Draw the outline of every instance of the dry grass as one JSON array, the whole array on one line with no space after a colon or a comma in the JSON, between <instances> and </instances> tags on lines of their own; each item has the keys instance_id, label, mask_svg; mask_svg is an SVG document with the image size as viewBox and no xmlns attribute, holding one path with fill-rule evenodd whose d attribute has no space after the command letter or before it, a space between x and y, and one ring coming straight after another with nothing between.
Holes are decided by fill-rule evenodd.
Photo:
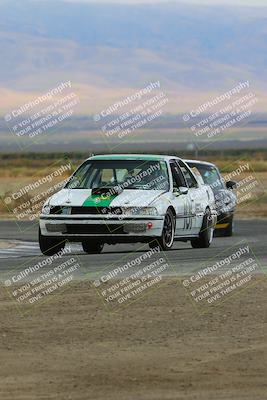
<instances>
[{"instance_id":1,"label":"dry grass","mask_svg":"<svg viewBox=\"0 0 267 400\"><path fill-rule=\"evenodd\" d=\"M56 162L55 158L47 159L34 159L18 158L14 159L0 159L0 168L1 172L0 181L0 195L2 199L6 197L11 193L28 184L33 182L36 178L41 177L52 171L52 165ZM240 205L237 212L237 217L249 217L253 216L260 217L267 217L267 196L266 192L267 184L267 160L246 160L249 162L250 168L260 183L256 189L253 201L249 201ZM224 173L231 172L236 166L236 158L232 157L233 158L228 157L228 158L216 160L210 158L209 161L215 162ZM0 201L0 216L5 217L12 216L3 201ZM71 163L74 169L82 162L76 160ZM251 171L241 175L239 179L242 179L252 172ZM63 179L67 178L66 174ZM21 201L25 200L23 197ZM15 206L14 204L10 206Z\"/></svg>"}]
</instances>

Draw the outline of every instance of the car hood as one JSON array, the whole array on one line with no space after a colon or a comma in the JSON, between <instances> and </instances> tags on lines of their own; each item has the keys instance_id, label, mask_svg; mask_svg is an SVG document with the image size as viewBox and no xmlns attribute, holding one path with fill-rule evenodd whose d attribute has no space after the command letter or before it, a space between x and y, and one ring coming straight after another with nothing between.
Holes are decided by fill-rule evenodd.
<instances>
[{"instance_id":1,"label":"car hood","mask_svg":"<svg viewBox=\"0 0 267 400\"><path fill-rule=\"evenodd\" d=\"M93 194L91 189L63 189L52 196L49 200L49 204L52 206L86 206L105 207L109 206L116 207L145 207L150 205L166 191L160 190L141 190L125 189L122 193L113 195L109 197L101 196Z\"/></svg>"}]
</instances>

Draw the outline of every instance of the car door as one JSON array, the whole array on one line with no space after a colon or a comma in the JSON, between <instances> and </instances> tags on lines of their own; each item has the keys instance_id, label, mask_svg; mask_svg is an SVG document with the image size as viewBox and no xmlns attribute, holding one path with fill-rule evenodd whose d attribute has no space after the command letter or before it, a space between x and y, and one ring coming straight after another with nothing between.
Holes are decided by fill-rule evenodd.
<instances>
[{"instance_id":1,"label":"car door","mask_svg":"<svg viewBox=\"0 0 267 400\"><path fill-rule=\"evenodd\" d=\"M186 236L192 234L192 222L191 213L192 215L191 206L191 199L187 192L186 194L181 194L180 188L188 188L185 178L176 160L171 160L170 165L173 183L172 204L175 209L176 213L176 229L175 236Z\"/></svg>"},{"instance_id":2,"label":"car door","mask_svg":"<svg viewBox=\"0 0 267 400\"><path fill-rule=\"evenodd\" d=\"M185 178L187 185L189 189L188 192L188 196L190 200L191 208L190 207L191 212L192 224L192 232L197 235L202 225L203 219L203 215L205 211L207 199L207 195L204 186L199 185L191 170L181 159L177 161Z\"/></svg>"}]
</instances>

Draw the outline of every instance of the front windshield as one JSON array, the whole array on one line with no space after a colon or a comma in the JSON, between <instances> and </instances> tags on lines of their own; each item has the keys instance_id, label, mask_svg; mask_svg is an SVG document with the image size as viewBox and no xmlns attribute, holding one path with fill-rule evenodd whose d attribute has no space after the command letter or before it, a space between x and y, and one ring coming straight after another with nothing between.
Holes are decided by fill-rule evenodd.
<instances>
[{"instance_id":1,"label":"front windshield","mask_svg":"<svg viewBox=\"0 0 267 400\"><path fill-rule=\"evenodd\" d=\"M134 160L88 160L77 170L66 185L65 188L78 189L114 188L121 190L128 189L157 190L169 190L169 182L166 162L162 161Z\"/></svg>"},{"instance_id":2,"label":"front windshield","mask_svg":"<svg viewBox=\"0 0 267 400\"><path fill-rule=\"evenodd\" d=\"M197 164L189 163L190 167L192 168L196 168L199 172L205 184L209 185L212 189L216 190L224 188L224 184L223 179L218 172L217 168L216 168L212 166L201 164Z\"/></svg>"}]
</instances>

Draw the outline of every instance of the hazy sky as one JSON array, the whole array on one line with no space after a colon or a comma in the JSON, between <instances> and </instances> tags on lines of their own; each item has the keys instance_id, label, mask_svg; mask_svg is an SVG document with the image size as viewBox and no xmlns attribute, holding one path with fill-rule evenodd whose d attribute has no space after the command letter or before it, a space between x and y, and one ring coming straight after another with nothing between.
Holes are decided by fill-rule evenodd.
<instances>
[{"instance_id":1,"label":"hazy sky","mask_svg":"<svg viewBox=\"0 0 267 400\"><path fill-rule=\"evenodd\" d=\"M66 0L64 1L79 2L87 2L118 3L126 4L147 3L180 3L201 4L217 5L221 5L244 6L267 6L267 0Z\"/></svg>"}]
</instances>

